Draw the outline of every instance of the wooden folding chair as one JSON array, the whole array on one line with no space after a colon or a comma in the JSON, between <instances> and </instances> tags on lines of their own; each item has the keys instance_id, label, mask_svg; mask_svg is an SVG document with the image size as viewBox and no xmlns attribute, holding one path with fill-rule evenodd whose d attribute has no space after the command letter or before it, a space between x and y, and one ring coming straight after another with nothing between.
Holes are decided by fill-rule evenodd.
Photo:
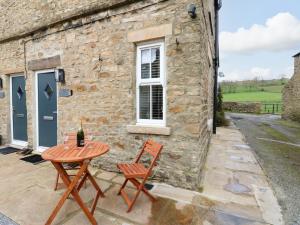
<instances>
[{"instance_id":1,"label":"wooden folding chair","mask_svg":"<svg viewBox=\"0 0 300 225\"><path fill-rule=\"evenodd\" d=\"M77 133L73 132L72 133L68 133L65 137L64 142L64 144L68 144L72 145L73 144L77 144ZM64 167L66 171L72 171L81 169L79 164L65 164ZM59 177L60 179L59 173L57 173L56 179L54 187L54 191L56 191L58 187ZM85 142L91 141L93 137L92 136L91 134L87 134L86 136L85 134ZM71 177L76 175L69 175ZM85 184L86 186L86 183Z\"/></svg>"},{"instance_id":2,"label":"wooden folding chair","mask_svg":"<svg viewBox=\"0 0 300 225\"><path fill-rule=\"evenodd\" d=\"M163 145L157 143L152 140L147 140L144 144L134 163L128 164L117 164L117 166L126 178L118 193L119 196L121 194L128 206L127 212L130 212L139 195L141 191L145 193L150 199L153 203L156 200L154 196L152 196L144 186L146 181L151 174L153 167L157 165L156 162L158 159L163 148ZM128 181L129 181L136 187L137 191L133 200L130 200L127 194L124 189ZM153 157L151 161L150 165L147 169L142 163L139 162L144 153L148 153L149 155ZM141 182L137 179L142 179L142 182Z\"/></svg>"}]
</instances>

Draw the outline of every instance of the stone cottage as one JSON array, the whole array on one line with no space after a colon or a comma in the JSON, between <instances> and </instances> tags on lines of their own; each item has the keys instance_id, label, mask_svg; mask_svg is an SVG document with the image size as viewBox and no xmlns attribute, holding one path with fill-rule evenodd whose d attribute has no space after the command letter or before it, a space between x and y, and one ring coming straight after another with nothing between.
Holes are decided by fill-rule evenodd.
<instances>
[{"instance_id":1,"label":"stone cottage","mask_svg":"<svg viewBox=\"0 0 300 225\"><path fill-rule=\"evenodd\" d=\"M290 80L285 86L283 92L283 112L282 117L285 119L289 119L294 120L300 122L300 52L292 57L294 57L294 74Z\"/></svg>"},{"instance_id":2,"label":"stone cottage","mask_svg":"<svg viewBox=\"0 0 300 225\"><path fill-rule=\"evenodd\" d=\"M145 139L151 138L165 145L155 177L171 184L196 189L201 183L202 171L212 131L214 78L217 71L218 59L217 36L217 13L220 2L213 0L96 0L36 0L20 1L1 0L0 5L0 77L3 84L0 91L0 133L5 144L11 144L15 146L32 148L37 154L49 147L63 142L66 132L77 131L82 119L84 130L95 134L94 138L109 144L111 151L105 156L95 160L93 164L109 170L116 170L115 162L132 160Z\"/></svg>"}]
</instances>

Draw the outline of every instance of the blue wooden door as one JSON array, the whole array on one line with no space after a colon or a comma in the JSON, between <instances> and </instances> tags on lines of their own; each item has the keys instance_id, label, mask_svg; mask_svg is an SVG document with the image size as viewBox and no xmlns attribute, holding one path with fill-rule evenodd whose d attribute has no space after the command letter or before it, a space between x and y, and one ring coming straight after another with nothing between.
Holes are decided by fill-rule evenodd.
<instances>
[{"instance_id":1,"label":"blue wooden door","mask_svg":"<svg viewBox=\"0 0 300 225\"><path fill-rule=\"evenodd\" d=\"M57 88L55 78L55 72L48 72L46 73L38 73L38 112L39 136L39 146L45 147L49 147L57 145Z\"/></svg>"},{"instance_id":2,"label":"blue wooden door","mask_svg":"<svg viewBox=\"0 0 300 225\"><path fill-rule=\"evenodd\" d=\"M23 141L27 142L28 137L27 136L27 117L26 100L25 81L24 76L17 76L11 78L12 86L12 102L13 132L13 141Z\"/></svg>"}]
</instances>

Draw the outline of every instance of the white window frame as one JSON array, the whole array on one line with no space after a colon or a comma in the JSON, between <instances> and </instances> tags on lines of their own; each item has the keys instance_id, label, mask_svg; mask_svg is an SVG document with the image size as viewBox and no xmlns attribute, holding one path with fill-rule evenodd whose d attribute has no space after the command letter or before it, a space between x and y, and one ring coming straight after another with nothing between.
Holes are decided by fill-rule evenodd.
<instances>
[{"instance_id":1,"label":"white window frame","mask_svg":"<svg viewBox=\"0 0 300 225\"><path fill-rule=\"evenodd\" d=\"M160 41L144 43L137 45L137 49L136 70L136 111L137 125L147 125L166 126L166 84L165 61L165 50L164 41ZM143 86L144 85L146 86L151 85L162 85L163 89L163 118L162 120L154 119L140 119L140 95L139 86ZM156 78L142 79L141 76L141 54L142 50L150 48L154 48L152 47L159 47L160 49L160 78ZM152 89L150 92L150 112L152 112ZM150 75L151 77L151 72Z\"/></svg>"}]
</instances>

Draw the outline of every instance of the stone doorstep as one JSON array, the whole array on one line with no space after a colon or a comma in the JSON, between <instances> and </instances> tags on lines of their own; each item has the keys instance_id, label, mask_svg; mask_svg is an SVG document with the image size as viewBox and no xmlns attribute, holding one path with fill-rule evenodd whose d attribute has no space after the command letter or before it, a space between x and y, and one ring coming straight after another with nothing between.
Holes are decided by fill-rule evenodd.
<instances>
[{"instance_id":1,"label":"stone doorstep","mask_svg":"<svg viewBox=\"0 0 300 225\"><path fill-rule=\"evenodd\" d=\"M180 202L188 204L192 204L195 197L200 195L201 194L195 191L192 191L185 189L174 187L170 185L163 183L153 183L154 186L150 192L155 195L161 197L170 199Z\"/></svg>"}]
</instances>

